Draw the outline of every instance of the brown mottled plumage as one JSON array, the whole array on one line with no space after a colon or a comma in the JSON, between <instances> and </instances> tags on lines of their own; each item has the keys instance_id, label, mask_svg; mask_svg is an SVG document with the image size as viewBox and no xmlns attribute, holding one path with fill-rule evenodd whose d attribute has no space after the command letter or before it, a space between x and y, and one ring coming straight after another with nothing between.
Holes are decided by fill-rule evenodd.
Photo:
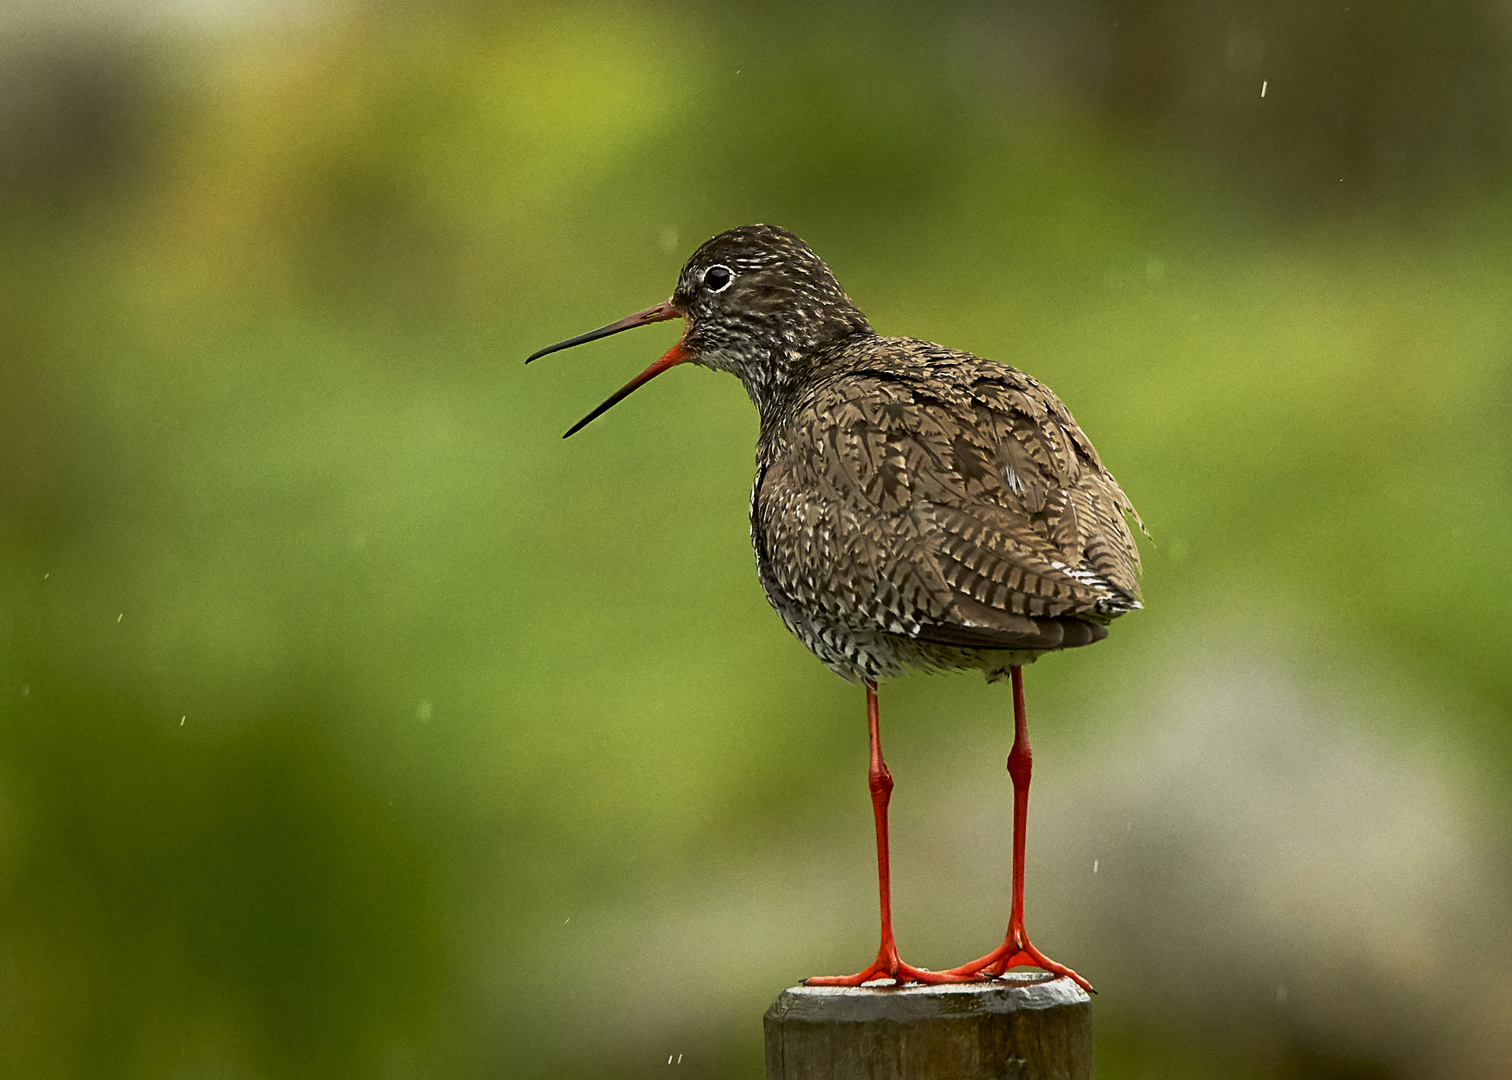
<instances>
[{"instance_id":1,"label":"brown mottled plumage","mask_svg":"<svg viewBox=\"0 0 1512 1080\"><path fill-rule=\"evenodd\" d=\"M791 632L839 676L868 686L884 929L877 965L843 982L870 976L941 981L1029 962L1086 981L1043 957L1022 935L1022 798L1028 799L1028 747L1017 668L1043 654L1102 640L1113 617L1139 607L1139 555L1126 520L1135 510L1063 403L1044 385L1013 367L915 339L878 336L821 260L796 235L772 225L733 228L704 243L686 264L670 300L607 326L542 350L530 358L649 322L686 318L685 335L668 353L572 429L570 435L647 380L682 361L730 372L741 379L762 417L750 517L758 576L768 599ZM903 965L890 945L884 788L891 789L876 734L875 683L909 669L981 669L991 681L1013 673L1016 693L1015 852L1015 911L1004 950L948 975Z\"/></svg>"},{"instance_id":2,"label":"brown mottled plumage","mask_svg":"<svg viewBox=\"0 0 1512 1080\"><path fill-rule=\"evenodd\" d=\"M759 575L768 598L791 631L835 672L855 682L897 674L906 668L982 668L992 679L1045 652L1101 641L1111 618L1138 605L1138 554L1123 516L1134 510L1063 404L1046 387L1013 368L919 340L864 336L820 356L806 386L778 425L762 424L751 524Z\"/></svg>"}]
</instances>

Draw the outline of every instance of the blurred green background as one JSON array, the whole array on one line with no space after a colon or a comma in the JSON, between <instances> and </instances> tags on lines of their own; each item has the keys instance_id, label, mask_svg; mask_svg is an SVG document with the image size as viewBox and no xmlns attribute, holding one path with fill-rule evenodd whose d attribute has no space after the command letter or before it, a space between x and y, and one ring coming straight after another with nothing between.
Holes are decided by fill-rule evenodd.
<instances>
[{"instance_id":1,"label":"blurred green background","mask_svg":"<svg viewBox=\"0 0 1512 1080\"><path fill-rule=\"evenodd\" d=\"M1029 856L1029 926L1039 944L1095 981L1099 1076L1125 1078L1511 1077L1512 985L1512 599L1512 15L1505 4L1054 0L936 5L12 0L0 12L0 1056L10 1077L760 1077L760 1012L798 978L862 967L877 940L862 696L811 659L764 606L751 564L745 520L757 418L736 381L679 368L565 444L560 432L674 341L676 328L649 328L523 368L527 352L664 299L697 243L738 223L776 221L807 238L882 332L921 336L1023 366L1065 398L1146 519L1146 611L1119 621L1108 643L1036 664L1026 679L1038 762ZM883 687L883 730L893 771L897 924L905 957L929 967L961 962L999 941L1007 907L1009 695L970 677L914 677Z\"/></svg>"}]
</instances>

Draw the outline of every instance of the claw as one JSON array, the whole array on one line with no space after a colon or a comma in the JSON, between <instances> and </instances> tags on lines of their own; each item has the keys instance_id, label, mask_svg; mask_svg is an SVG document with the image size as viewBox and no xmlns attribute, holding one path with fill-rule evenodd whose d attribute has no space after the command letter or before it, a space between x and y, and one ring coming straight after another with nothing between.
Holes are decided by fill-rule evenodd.
<instances>
[{"instance_id":1,"label":"claw","mask_svg":"<svg viewBox=\"0 0 1512 1080\"><path fill-rule=\"evenodd\" d=\"M1009 936L1001 946L985 956L942 973L946 975L968 978L998 977L1015 967L1030 966L1042 968L1052 977L1067 977L1088 993L1096 993L1092 985L1075 971L1046 957L1021 932Z\"/></svg>"},{"instance_id":2,"label":"claw","mask_svg":"<svg viewBox=\"0 0 1512 1080\"><path fill-rule=\"evenodd\" d=\"M901 961L895 947L889 948L889 943L884 943L874 963L866 969L853 975L814 977L804 980L805 985L820 986L858 986L875 980L890 979L898 986L911 981L926 984L940 984L979 981L981 976L954 972L943 972L914 967Z\"/></svg>"}]
</instances>

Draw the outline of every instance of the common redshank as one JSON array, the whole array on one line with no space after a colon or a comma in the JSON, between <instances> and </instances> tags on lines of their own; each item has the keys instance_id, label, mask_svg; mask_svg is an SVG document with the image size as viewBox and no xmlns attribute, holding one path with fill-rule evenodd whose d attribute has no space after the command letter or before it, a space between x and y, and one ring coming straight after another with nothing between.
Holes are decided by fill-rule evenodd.
<instances>
[{"instance_id":1,"label":"common redshank","mask_svg":"<svg viewBox=\"0 0 1512 1080\"><path fill-rule=\"evenodd\" d=\"M701 245L684 267L670 299L613 323L542 349L527 360L648 323L683 318L686 329L673 348L567 431L569 437L648 380L680 363L693 363L737 375L761 415L750 516L757 571L765 595L788 629L838 676L865 687L870 745L869 783L875 819L882 937L875 962L855 975L808 979L812 985L857 985L875 980L941 983L1000 975L1012 967L1034 966L1092 989L1085 978L1037 950L1024 930L1024 860L1031 763L1021 668L1044 654L1102 641L1113 618L1139 607L1139 555L1127 520L1138 514L1064 404L1047 387L1014 367L921 340L877 335L824 262L796 235L777 226L751 225L723 232ZM1013 787L1012 897L1005 942L978 960L941 972L908 965L899 957L891 921L887 808L893 783L879 744L878 680L910 670L979 669L989 681L1011 680L1016 734L1006 763Z\"/></svg>"}]
</instances>

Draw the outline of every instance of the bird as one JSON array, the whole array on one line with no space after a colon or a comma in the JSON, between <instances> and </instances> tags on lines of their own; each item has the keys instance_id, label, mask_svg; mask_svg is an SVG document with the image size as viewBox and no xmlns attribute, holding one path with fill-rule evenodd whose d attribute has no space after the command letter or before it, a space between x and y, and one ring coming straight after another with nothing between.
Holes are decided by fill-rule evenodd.
<instances>
[{"instance_id":1,"label":"bird","mask_svg":"<svg viewBox=\"0 0 1512 1080\"><path fill-rule=\"evenodd\" d=\"M1140 608L1140 555L1129 523L1145 528L1133 506L1067 408L1048 387L1015 367L920 339L879 335L824 261L797 235L773 224L732 228L704 242L685 263L671 298L605 326L540 349L525 362L643 325L682 318L684 333L666 353L565 432L567 439L651 379L686 362L737 376L761 418L749 515L757 574L764 595L790 632L836 675L865 689L870 753L868 775L876 837L881 936L876 960L853 975L810 977L809 985L854 986L875 982L940 984L999 977L1012 968L1035 967L1092 991L1089 980L1035 948L1024 927L1024 877L1028 798L1032 768L1021 668L1046 654L1106 639L1112 619ZM880 748L879 681L908 672L974 670L1012 685L1015 734L1006 765L1013 787L1012 878L1008 929L1002 944L976 960L943 971L917 967L901 960L891 920L888 806L894 783Z\"/></svg>"}]
</instances>

